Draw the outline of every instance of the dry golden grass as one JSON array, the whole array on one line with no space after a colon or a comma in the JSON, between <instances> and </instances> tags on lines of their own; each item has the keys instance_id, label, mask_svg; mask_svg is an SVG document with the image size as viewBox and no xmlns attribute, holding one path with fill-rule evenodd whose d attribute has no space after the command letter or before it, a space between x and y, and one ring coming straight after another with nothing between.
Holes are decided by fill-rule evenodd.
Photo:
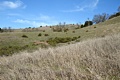
<instances>
[{"instance_id":1,"label":"dry golden grass","mask_svg":"<svg viewBox=\"0 0 120 80\"><path fill-rule=\"evenodd\" d=\"M34 52L34 53L23 52L20 54L13 55L8 57L0 57L0 80L120 80L120 34L115 34L117 35L113 35L102 38L93 39L89 40L74 44L69 44L71 45L61 47L45 49L39 49L39 50Z\"/></svg>"}]
</instances>

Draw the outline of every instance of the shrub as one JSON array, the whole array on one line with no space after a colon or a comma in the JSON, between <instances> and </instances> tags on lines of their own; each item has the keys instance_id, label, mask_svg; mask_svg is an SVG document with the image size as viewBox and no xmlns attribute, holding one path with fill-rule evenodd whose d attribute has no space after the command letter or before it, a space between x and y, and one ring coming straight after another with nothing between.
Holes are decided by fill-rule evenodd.
<instances>
[{"instance_id":1,"label":"shrub","mask_svg":"<svg viewBox=\"0 0 120 80\"><path fill-rule=\"evenodd\" d=\"M76 37L71 38L69 37L64 38L54 37L56 38L51 38L47 41L50 45L55 46L57 45L55 44L61 43L65 43L76 40L78 38Z\"/></svg>"},{"instance_id":2,"label":"shrub","mask_svg":"<svg viewBox=\"0 0 120 80\"><path fill-rule=\"evenodd\" d=\"M81 36L78 36L79 39Z\"/></svg>"},{"instance_id":3,"label":"shrub","mask_svg":"<svg viewBox=\"0 0 120 80\"><path fill-rule=\"evenodd\" d=\"M41 32L40 34L39 32L38 36L42 36Z\"/></svg>"},{"instance_id":4,"label":"shrub","mask_svg":"<svg viewBox=\"0 0 120 80\"><path fill-rule=\"evenodd\" d=\"M64 28L64 32L66 32L70 30L68 28Z\"/></svg>"},{"instance_id":5,"label":"shrub","mask_svg":"<svg viewBox=\"0 0 120 80\"><path fill-rule=\"evenodd\" d=\"M93 27L96 28L96 26Z\"/></svg>"},{"instance_id":6,"label":"shrub","mask_svg":"<svg viewBox=\"0 0 120 80\"><path fill-rule=\"evenodd\" d=\"M21 36L24 38L28 38L28 36L24 34Z\"/></svg>"},{"instance_id":7,"label":"shrub","mask_svg":"<svg viewBox=\"0 0 120 80\"><path fill-rule=\"evenodd\" d=\"M85 21L84 26L85 27L92 25L93 25L93 22L91 21Z\"/></svg>"},{"instance_id":8,"label":"shrub","mask_svg":"<svg viewBox=\"0 0 120 80\"><path fill-rule=\"evenodd\" d=\"M42 31L45 32L45 30Z\"/></svg>"},{"instance_id":9,"label":"shrub","mask_svg":"<svg viewBox=\"0 0 120 80\"><path fill-rule=\"evenodd\" d=\"M88 32L88 30L85 31Z\"/></svg>"},{"instance_id":10,"label":"shrub","mask_svg":"<svg viewBox=\"0 0 120 80\"><path fill-rule=\"evenodd\" d=\"M16 46L8 46L0 48L0 56L9 56L22 50L27 48L28 47Z\"/></svg>"},{"instance_id":11,"label":"shrub","mask_svg":"<svg viewBox=\"0 0 120 80\"><path fill-rule=\"evenodd\" d=\"M75 33L75 31L72 31L72 33Z\"/></svg>"},{"instance_id":12,"label":"shrub","mask_svg":"<svg viewBox=\"0 0 120 80\"><path fill-rule=\"evenodd\" d=\"M101 37L105 37L105 35L101 35Z\"/></svg>"},{"instance_id":13,"label":"shrub","mask_svg":"<svg viewBox=\"0 0 120 80\"><path fill-rule=\"evenodd\" d=\"M53 27L52 30L53 28L53 32L62 32L62 28L60 27Z\"/></svg>"},{"instance_id":14,"label":"shrub","mask_svg":"<svg viewBox=\"0 0 120 80\"><path fill-rule=\"evenodd\" d=\"M81 27L82 28L85 26L82 24Z\"/></svg>"},{"instance_id":15,"label":"shrub","mask_svg":"<svg viewBox=\"0 0 120 80\"><path fill-rule=\"evenodd\" d=\"M77 37L73 37L72 40L73 41L77 39Z\"/></svg>"},{"instance_id":16,"label":"shrub","mask_svg":"<svg viewBox=\"0 0 120 80\"><path fill-rule=\"evenodd\" d=\"M48 34L44 34L44 36L50 36Z\"/></svg>"}]
</instances>

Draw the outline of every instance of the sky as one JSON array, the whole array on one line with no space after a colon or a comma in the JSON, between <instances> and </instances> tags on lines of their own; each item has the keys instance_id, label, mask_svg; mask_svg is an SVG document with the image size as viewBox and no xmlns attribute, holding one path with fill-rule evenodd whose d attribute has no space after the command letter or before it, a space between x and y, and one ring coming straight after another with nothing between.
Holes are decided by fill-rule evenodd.
<instances>
[{"instance_id":1,"label":"sky","mask_svg":"<svg viewBox=\"0 0 120 80\"><path fill-rule=\"evenodd\" d=\"M120 6L120 0L0 0L0 28L10 27L15 29L31 27L36 27L48 25L56 25L60 23L60 22L62 23L66 22L66 24L77 24L75 23L83 24L89 17L89 20L92 20L94 15L99 14L105 13L110 14L115 14L113 13L117 12L118 6Z\"/></svg>"}]
</instances>

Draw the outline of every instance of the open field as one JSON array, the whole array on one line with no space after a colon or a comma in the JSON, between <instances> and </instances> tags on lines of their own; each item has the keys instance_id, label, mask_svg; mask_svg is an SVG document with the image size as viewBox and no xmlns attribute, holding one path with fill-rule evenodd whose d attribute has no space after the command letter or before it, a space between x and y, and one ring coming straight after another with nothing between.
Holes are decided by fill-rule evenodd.
<instances>
[{"instance_id":1,"label":"open field","mask_svg":"<svg viewBox=\"0 0 120 80\"><path fill-rule=\"evenodd\" d=\"M24 52L22 52L18 54L6 57L0 57L0 79L3 80L120 80L120 44L120 34L116 34L116 35L107 36L103 38L99 38L91 39L74 44L72 44L65 46L53 48L44 49L40 49L32 53Z\"/></svg>"},{"instance_id":2,"label":"open field","mask_svg":"<svg viewBox=\"0 0 120 80\"><path fill-rule=\"evenodd\" d=\"M90 26L84 28L76 29L75 28L76 25L68 25L65 27L69 28L69 31L65 32L53 32L51 28L49 27L45 27L39 28L37 29L44 30L45 30L45 32L41 31L31 32L22 32L22 30L17 30L13 32L7 33L0 33L0 55L10 55L14 53L16 53L20 51L26 50L31 51L35 49L35 50L39 48L40 47L48 47L45 45L33 45L34 42L43 42L49 40L51 38L59 37L62 38L70 37L68 38L79 37L80 35L80 38L76 38L78 39L73 42L85 41L84 40L100 37L103 37L107 35L115 34L120 32L120 16L115 18L114 18L99 24ZM25 35L29 38L23 38L22 35ZM39 33L43 34L41 35L43 36L38 36ZM50 36L45 36L43 35L47 34ZM75 31L75 33L72 32ZM71 43L70 41L69 44Z\"/></svg>"}]
</instances>

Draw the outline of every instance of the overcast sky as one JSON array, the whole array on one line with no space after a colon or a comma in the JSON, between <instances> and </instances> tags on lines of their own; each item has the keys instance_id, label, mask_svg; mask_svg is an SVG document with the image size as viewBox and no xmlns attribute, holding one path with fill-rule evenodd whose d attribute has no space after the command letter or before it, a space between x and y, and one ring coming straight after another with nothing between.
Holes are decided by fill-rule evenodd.
<instances>
[{"instance_id":1,"label":"overcast sky","mask_svg":"<svg viewBox=\"0 0 120 80\"><path fill-rule=\"evenodd\" d=\"M76 24L77 23L83 23L89 18L91 21L95 14L99 14L104 13L112 14L116 12L119 5L120 7L120 0L0 0L0 27L9 27L9 26L13 28L20 28L33 27L37 27L41 25L55 25L59 23L60 22L72 23Z\"/></svg>"}]
</instances>

